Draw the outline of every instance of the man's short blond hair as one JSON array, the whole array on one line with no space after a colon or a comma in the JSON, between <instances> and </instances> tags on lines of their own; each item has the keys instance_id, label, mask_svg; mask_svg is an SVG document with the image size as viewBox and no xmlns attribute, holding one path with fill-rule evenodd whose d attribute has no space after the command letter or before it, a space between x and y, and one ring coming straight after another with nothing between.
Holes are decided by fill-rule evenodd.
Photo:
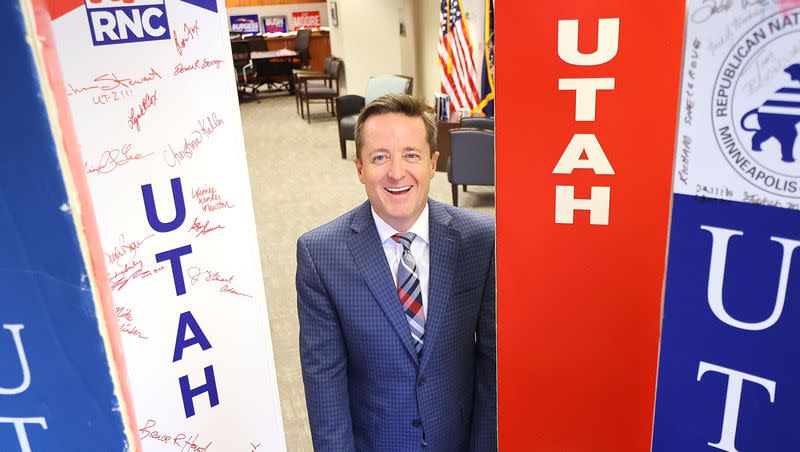
<instances>
[{"instance_id":1,"label":"man's short blond hair","mask_svg":"<svg viewBox=\"0 0 800 452\"><path fill-rule=\"evenodd\" d=\"M361 151L364 145L365 136L364 125L368 118L382 114L397 113L413 118L418 117L422 119L426 130L426 140L430 148L431 156L436 151L437 143L437 129L435 121L432 115L427 111L427 107L424 102L420 99L407 94L398 94L394 93L384 95L379 97L374 100L361 111L355 123L355 137L357 158L360 159Z\"/></svg>"}]
</instances>

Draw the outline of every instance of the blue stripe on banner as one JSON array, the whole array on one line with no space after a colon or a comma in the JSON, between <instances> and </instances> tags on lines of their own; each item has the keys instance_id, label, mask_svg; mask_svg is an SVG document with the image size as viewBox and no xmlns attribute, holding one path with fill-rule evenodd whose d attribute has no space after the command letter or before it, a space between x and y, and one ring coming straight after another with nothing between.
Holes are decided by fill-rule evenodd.
<instances>
[{"instance_id":1,"label":"blue stripe on banner","mask_svg":"<svg viewBox=\"0 0 800 452\"><path fill-rule=\"evenodd\" d=\"M800 88L791 88L785 87L787 88L782 88L777 91L779 93L785 93L800 94Z\"/></svg>"},{"instance_id":2,"label":"blue stripe on banner","mask_svg":"<svg viewBox=\"0 0 800 452\"><path fill-rule=\"evenodd\" d=\"M0 5L0 33L5 57L14 62L3 70L3 84L14 87L6 92L0 129L5 151L0 170L0 362L0 421L0 451L26 451L83 450L112 451L132 450L134 446L127 443L120 404L115 392L106 346L98 326L98 315L81 250L69 201L30 45L26 40L31 30L25 28L18 1L2 1Z\"/></svg>"},{"instance_id":3,"label":"blue stripe on banner","mask_svg":"<svg viewBox=\"0 0 800 452\"><path fill-rule=\"evenodd\" d=\"M797 426L797 408L800 404L800 362L797 358L800 339L800 254L791 244L800 240L800 212L790 209L682 195L674 195L664 307L653 446L652 452L700 452L713 450L776 451L796 450ZM781 272L785 274L786 286L780 289ZM749 323L749 329L738 326L735 322ZM776 300L785 295L782 307ZM790 250L790 259L785 257L787 246ZM724 447L711 448L710 442ZM774 322L766 322L775 313Z\"/></svg>"},{"instance_id":4,"label":"blue stripe on banner","mask_svg":"<svg viewBox=\"0 0 800 452\"><path fill-rule=\"evenodd\" d=\"M772 106L783 107L796 108L800 108L800 102L783 101L769 100L764 103L764 106Z\"/></svg>"},{"instance_id":5,"label":"blue stripe on banner","mask_svg":"<svg viewBox=\"0 0 800 452\"><path fill-rule=\"evenodd\" d=\"M180 0L182 1L216 13L218 12L216 0Z\"/></svg>"}]
</instances>

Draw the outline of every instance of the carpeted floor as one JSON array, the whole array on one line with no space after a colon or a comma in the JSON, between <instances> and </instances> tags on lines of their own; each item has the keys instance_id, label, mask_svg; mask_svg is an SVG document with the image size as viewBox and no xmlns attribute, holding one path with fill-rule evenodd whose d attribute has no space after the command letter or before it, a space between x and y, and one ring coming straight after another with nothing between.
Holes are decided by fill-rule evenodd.
<instances>
[{"instance_id":1,"label":"carpeted floor","mask_svg":"<svg viewBox=\"0 0 800 452\"><path fill-rule=\"evenodd\" d=\"M348 211L366 199L364 189L358 180L353 161L355 147L353 142L348 142L348 160L341 159L338 141L337 123L322 104L312 105L312 121L310 125L296 114L294 98L281 95L243 103L241 109L265 287L267 295L270 323L287 446L290 451L312 451L298 351L298 327L294 281L296 240L303 233ZM470 187L467 193L459 192L459 202L462 207L494 214L494 187ZM437 173L431 184L431 198L451 204L451 189L445 173Z\"/></svg>"}]
</instances>

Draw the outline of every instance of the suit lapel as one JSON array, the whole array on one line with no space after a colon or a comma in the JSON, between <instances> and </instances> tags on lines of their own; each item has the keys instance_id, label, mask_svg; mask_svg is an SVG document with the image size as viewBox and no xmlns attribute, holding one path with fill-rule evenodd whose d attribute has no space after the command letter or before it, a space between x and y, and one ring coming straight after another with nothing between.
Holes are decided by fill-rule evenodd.
<instances>
[{"instance_id":1,"label":"suit lapel","mask_svg":"<svg viewBox=\"0 0 800 452\"><path fill-rule=\"evenodd\" d=\"M412 359L417 363L417 357L407 321L397 294L397 289L394 285L392 275L371 213L370 204L366 201L356 213L351 227L355 234L348 241L348 245L361 274L375 299L382 309Z\"/></svg>"},{"instance_id":2,"label":"suit lapel","mask_svg":"<svg viewBox=\"0 0 800 452\"><path fill-rule=\"evenodd\" d=\"M429 199L430 231L430 268L428 296L428 305L425 329L425 335L420 372L424 370L432 355L426 351L432 350L436 340L438 332L446 317L449 307L453 276L456 267L457 249L459 238L459 232L450 226L452 218L441 205Z\"/></svg>"}]
</instances>

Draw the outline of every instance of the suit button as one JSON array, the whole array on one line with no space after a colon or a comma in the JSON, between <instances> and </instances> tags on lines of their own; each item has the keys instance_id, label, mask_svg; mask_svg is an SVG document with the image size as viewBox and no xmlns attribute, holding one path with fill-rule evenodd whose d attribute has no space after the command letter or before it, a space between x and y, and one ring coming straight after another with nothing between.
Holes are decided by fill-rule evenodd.
<instances>
[{"instance_id":1,"label":"suit button","mask_svg":"<svg viewBox=\"0 0 800 452\"><path fill-rule=\"evenodd\" d=\"M417 428L421 427L422 424L420 420L418 419L413 419L411 423L412 426Z\"/></svg>"},{"instance_id":2,"label":"suit button","mask_svg":"<svg viewBox=\"0 0 800 452\"><path fill-rule=\"evenodd\" d=\"M425 380L424 378L420 378L418 381L418 387L420 387L424 386L425 382Z\"/></svg>"}]
</instances>

